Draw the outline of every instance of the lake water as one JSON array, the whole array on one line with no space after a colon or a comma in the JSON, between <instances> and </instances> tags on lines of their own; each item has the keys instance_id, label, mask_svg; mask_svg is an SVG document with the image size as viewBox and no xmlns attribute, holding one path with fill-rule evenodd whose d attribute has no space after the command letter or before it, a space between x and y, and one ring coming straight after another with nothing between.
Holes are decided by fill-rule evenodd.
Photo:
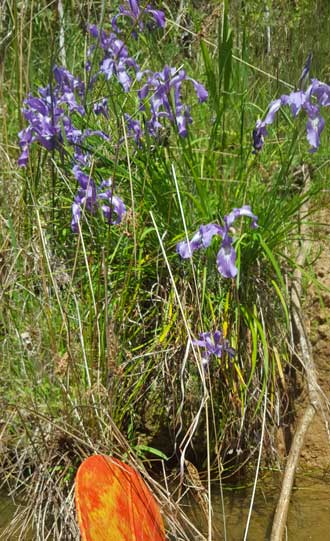
<instances>
[{"instance_id":1,"label":"lake water","mask_svg":"<svg viewBox=\"0 0 330 541\"><path fill-rule=\"evenodd\" d=\"M11 498L10 498L4 493L0 493L0 533L2 533L7 524L11 519L15 511L15 506Z\"/></svg>"},{"instance_id":2,"label":"lake water","mask_svg":"<svg viewBox=\"0 0 330 541\"><path fill-rule=\"evenodd\" d=\"M319 475L314 477L299 477L296 481L290 504L287 527L286 540L291 541L330 541L330 475L324 476ZM275 474L260 482L256 492L248 536L248 541L269 541L273 517L279 493L279 477ZM252 488L224 490L224 500L226 519L226 541L243 541L244 533L248 515L252 492ZM224 523L221 508L221 499L219 494L214 494L213 498L214 522L218 535L214 537L214 541L224 540ZM205 522L204 514L194 505L193 516L195 524L201 525Z\"/></svg>"},{"instance_id":3,"label":"lake water","mask_svg":"<svg viewBox=\"0 0 330 541\"><path fill-rule=\"evenodd\" d=\"M286 541L330 541L330 475L324 476L319 475L314 477L298 477L292 496L289 510L287 534ZM277 500L279 489L279 477L275 475L260 482L257 489L248 536L248 541L265 541L269 539L273 515ZM242 541L250 504L252 488L248 488L231 490L227 488L224 492L224 498L226 518L226 541ZM16 508L9 497L4 494L0 494L0 535L13 514ZM218 533L213 541L221 541L224 537L223 519L221 509L221 499L219 494L213 495L214 522ZM198 505L192 504L191 509L191 514L196 525L202 529L205 524L205 517ZM16 541L12 537L10 541Z\"/></svg>"}]
</instances>

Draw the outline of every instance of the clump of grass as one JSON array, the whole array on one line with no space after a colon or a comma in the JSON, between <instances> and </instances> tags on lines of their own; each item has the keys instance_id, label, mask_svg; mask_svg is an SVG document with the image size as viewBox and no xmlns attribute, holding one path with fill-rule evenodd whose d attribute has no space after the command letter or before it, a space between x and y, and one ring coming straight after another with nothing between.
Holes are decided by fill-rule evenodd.
<instances>
[{"instance_id":1,"label":"clump of grass","mask_svg":"<svg viewBox=\"0 0 330 541\"><path fill-rule=\"evenodd\" d=\"M263 154L251 155L251 132L257 116L276 93L279 85L248 62L249 47L232 28L233 19L225 5L206 39L188 28L193 54L187 58L177 49L182 24L171 17L165 31L145 32L135 40L131 37L136 28L124 23L122 39L130 45L129 53L144 67L158 72L176 56L177 66L184 64L191 77L206 84L209 94L207 104L199 104L192 87L182 87L182 96L191 106L192 123L186 137L179 137L177 117L154 134L143 131L156 83L145 102L146 112L139 111L138 82L132 75L132 90L125 94L117 81L101 79L85 98L87 117L73 113L75 128L111 131L111 140L92 137L71 145L59 123L57 145L48 153L40 144L33 146L26 171L15 167L17 131L23 128L22 99L31 90L55 84L52 73L59 33L53 31L53 20L64 27L66 65L88 85L90 74L82 69L92 37L80 28L90 21L109 31L109 20L101 4L86 2L76 16L68 4L59 22L56 12L25 3L5 13L12 28L12 49L7 48L1 73L7 92L0 95L2 109L13 122L3 124L1 151L6 165L2 180L9 188L1 203L1 256L2 348L6 447L2 465L3 480L13 491L22 489L32 504L21 513L21 532L29 523L39 539L77 538L72 503L72 484L78 463L93 451L116 455L143 469L143 464L157 468L179 464L182 484L186 458L206 470L210 498L211 475L216 471L221 481L255 460L260 449L259 433L267 418L268 452L272 454L272 423L282 402L286 367L290 365L288 282L294 265L292 243L299 235L298 212L307 197L314 201L320 186L317 170L311 192L302 195L293 170L307 155L295 128L287 122L285 135L275 128ZM224 279L215 267L218 248L214 243L188 261L181 261L175 251L176 243L192 236L202 224L221 223L232 208L250 204L260 227L252 233L243 222L234 224L238 272L234 279ZM81 150L92 153L89 168L80 167L96 186L111 175L113 193L124 200L128 211L118 226L102 218L102 212L89 213L87 203L81 201L81 216L74 235L70 227L72 200L76 193L76 180L72 173L72 155ZM192 527L175 497L149 477L167 515L169 531L187 538ZM200 332L220 330L236 354L212 358L204 369L201 352L194 343ZM125 120L125 113L139 121L143 135L137 146ZM107 96L110 118L94 115L92 106ZM42 35L51 34L51 46L39 62L38 49L45 43ZM95 70L105 53L97 48L88 58ZM199 22L200 14L191 7L185 17ZM213 529L209 510L209 532Z\"/></svg>"}]
</instances>

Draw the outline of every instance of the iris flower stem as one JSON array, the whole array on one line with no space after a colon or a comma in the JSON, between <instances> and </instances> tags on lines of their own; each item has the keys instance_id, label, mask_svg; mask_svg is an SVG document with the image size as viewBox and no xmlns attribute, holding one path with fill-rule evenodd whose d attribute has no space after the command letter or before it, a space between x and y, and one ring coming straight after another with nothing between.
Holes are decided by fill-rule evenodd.
<instances>
[{"instance_id":1,"label":"iris flower stem","mask_svg":"<svg viewBox=\"0 0 330 541\"><path fill-rule=\"evenodd\" d=\"M126 154L127 156L128 171L129 175L130 188L131 202L132 216L133 234L134 252L134 256L135 272L137 272L137 248L136 229L135 214L134 195L132 177L130 157L128 142L124 117L122 117L122 124L124 136Z\"/></svg>"}]
</instances>

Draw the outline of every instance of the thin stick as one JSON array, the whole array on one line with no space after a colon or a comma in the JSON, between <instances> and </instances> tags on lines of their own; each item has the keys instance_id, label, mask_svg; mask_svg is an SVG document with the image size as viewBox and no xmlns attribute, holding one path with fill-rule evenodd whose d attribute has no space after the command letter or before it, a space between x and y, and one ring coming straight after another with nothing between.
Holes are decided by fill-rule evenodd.
<instances>
[{"instance_id":1,"label":"thin stick","mask_svg":"<svg viewBox=\"0 0 330 541\"><path fill-rule=\"evenodd\" d=\"M316 371L313 358L312 349L309 338L307 334L302 313L301 301L302 283L302 270L309 248L309 242L303 239L308 238L307 231L307 224L301 223L301 234L302 240L297 259L297 266L293 274L293 285L291 293L292 309L292 313L291 317L297 336L297 341L300 348L300 353L302 360L308 389L309 403L306 408L304 413L299 422L293 438L284 473L281 490L274 518L273 523L270 541L282 541L286 525L290 499L295 475L299 460L300 453L309 427L320 405L320 395L317 382ZM303 195L308 192L310 185L310 177L306 166L303 165L302 170L304 181L304 186ZM303 220L308 214L308 200L301 207L300 216Z\"/></svg>"},{"instance_id":2,"label":"thin stick","mask_svg":"<svg viewBox=\"0 0 330 541\"><path fill-rule=\"evenodd\" d=\"M58 0L58 4L59 26L59 56L61 63L63 67L66 67L66 54L65 41L64 20L64 10L62 0Z\"/></svg>"}]
</instances>

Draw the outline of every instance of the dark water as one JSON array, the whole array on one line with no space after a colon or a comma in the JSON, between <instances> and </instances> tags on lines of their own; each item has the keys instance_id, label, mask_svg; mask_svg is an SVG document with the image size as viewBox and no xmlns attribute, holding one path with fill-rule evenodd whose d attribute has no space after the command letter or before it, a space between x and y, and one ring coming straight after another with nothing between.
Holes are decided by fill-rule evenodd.
<instances>
[{"instance_id":1,"label":"dark water","mask_svg":"<svg viewBox=\"0 0 330 541\"><path fill-rule=\"evenodd\" d=\"M0 493L0 532L1 534L8 523L11 519L15 511L15 506L11 498L10 498L4 493Z\"/></svg>"},{"instance_id":2,"label":"dark water","mask_svg":"<svg viewBox=\"0 0 330 541\"><path fill-rule=\"evenodd\" d=\"M299 477L296 482L290 503L286 541L330 541L330 475L327 475L327 480L324 476L306 477ZM276 475L259 482L255 498L248 536L248 541L265 541L269 539L273 515L279 491L279 480ZM224 500L226 519L226 541L242 541L243 537L251 499L252 488L230 490L227 488L224 492ZM218 533L214 536L213 541L220 541L224 538L224 523L221 508L221 502L220 493L215 493L212 498L215 526ZM12 517L15 510L12 500L5 495L0 493L0 535ZM202 530L205 523L205 516L196 504L192 504L191 513L195 523ZM12 537L11 541L15 541Z\"/></svg>"}]
</instances>

